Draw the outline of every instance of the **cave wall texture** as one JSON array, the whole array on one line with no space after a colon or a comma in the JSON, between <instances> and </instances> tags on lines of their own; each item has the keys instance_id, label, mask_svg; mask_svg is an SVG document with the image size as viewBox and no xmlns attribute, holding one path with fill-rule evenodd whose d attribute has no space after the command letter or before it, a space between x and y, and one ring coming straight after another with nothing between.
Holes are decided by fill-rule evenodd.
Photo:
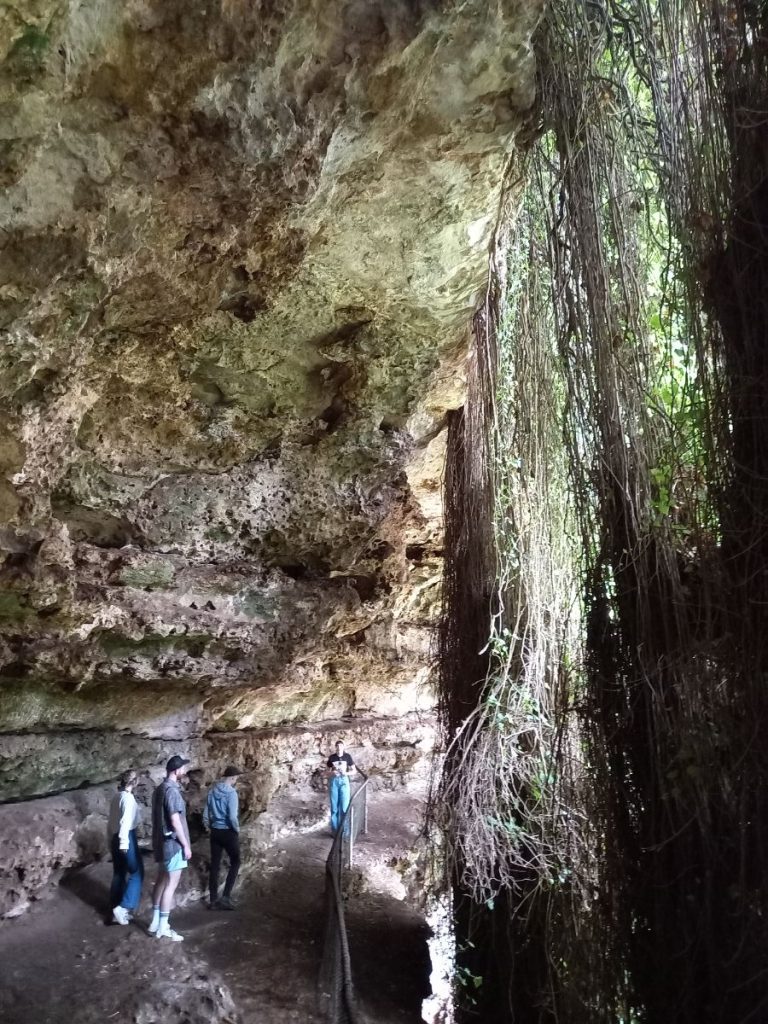
<instances>
[{"instance_id":1,"label":"cave wall texture","mask_svg":"<svg viewBox=\"0 0 768 1024\"><path fill-rule=\"evenodd\" d=\"M406 745L414 711L431 708L429 634L438 608L441 561L440 487L446 411L462 403L462 365L470 317L482 298L503 179L534 96L530 38L541 11L537 0L22 0L0 10L0 660L0 801L30 801L0 808L7 822L23 822L14 852L0 851L0 913L16 913L62 870L88 856L77 836L101 814L102 786L128 764L156 773L170 751L190 750L209 774L248 748L264 779L258 810L286 779L263 764L289 760L298 734L317 746L315 722L383 716L401 720Z\"/></svg>"}]
</instances>

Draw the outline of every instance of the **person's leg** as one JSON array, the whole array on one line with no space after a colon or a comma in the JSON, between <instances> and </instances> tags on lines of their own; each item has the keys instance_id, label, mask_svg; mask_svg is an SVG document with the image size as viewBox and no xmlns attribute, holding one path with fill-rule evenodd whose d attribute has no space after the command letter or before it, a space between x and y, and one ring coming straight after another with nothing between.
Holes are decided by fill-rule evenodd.
<instances>
[{"instance_id":1,"label":"person's leg","mask_svg":"<svg viewBox=\"0 0 768 1024\"><path fill-rule=\"evenodd\" d=\"M110 904L112 909L111 920L117 924L126 926L129 922L129 913L123 906L127 887L127 878L130 872L125 852L119 848L119 835L113 835L111 842L111 847L113 863L113 876L110 894Z\"/></svg>"},{"instance_id":2,"label":"person's leg","mask_svg":"<svg viewBox=\"0 0 768 1024\"><path fill-rule=\"evenodd\" d=\"M160 920L161 902L168 879L168 874L163 863L159 863L157 879L153 887L152 899L153 909L153 914L151 922L148 929L150 933L156 933L160 924Z\"/></svg>"},{"instance_id":3,"label":"person's leg","mask_svg":"<svg viewBox=\"0 0 768 1024\"><path fill-rule=\"evenodd\" d=\"M339 785L342 781L339 776L333 776L330 780L329 790L330 792L330 803L331 831L335 834L339 826L339 817L340 795Z\"/></svg>"},{"instance_id":4,"label":"person's leg","mask_svg":"<svg viewBox=\"0 0 768 1024\"><path fill-rule=\"evenodd\" d=\"M119 848L119 838L117 834L113 834L110 843L110 849L113 865L113 873L110 891L110 911L120 905L125 886L125 866L121 852Z\"/></svg>"},{"instance_id":5,"label":"person's leg","mask_svg":"<svg viewBox=\"0 0 768 1024\"><path fill-rule=\"evenodd\" d=\"M175 863L186 864L178 853L172 860L166 863L167 881L162 891L160 909L160 922L156 934L156 938L164 938L176 941L182 941L183 937L170 928L169 916L173 906L175 892L181 876L181 866L174 868Z\"/></svg>"},{"instance_id":6,"label":"person's leg","mask_svg":"<svg viewBox=\"0 0 768 1024\"><path fill-rule=\"evenodd\" d=\"M339 781L341 782L339 800L339 825L343 817L349 806L351 797L350 783L348 777L342 777ZM344 828L345 835L349 835L349 822L347 821Z\"/></svg>"},{"instance_id":7,"label":"person's leg","mask_svg":"<svg viewBox=\"0 0 768 1024\"><path fill-rule=\"evenodd\" d=\"M181 869L177 870L169 870L166 875L166 882L161 895L160 905L161 917L169 914L173 907L174 896L180 880L181 874Z\"/></svg>"},{"instance_id":8,"label":"person's leg","mask_svg":"<svg viewBox=\"0 0 768 1024\"><path fill-rule=\"evenodd\" d=\"M158 866L158 873L156 881L153 887L152 901L154 906L159 908L161 901L163 892L168 880L168 875L163 865L162 864Z\"/></svg>"},{"instance_id":9,"label":"person's leg","mask_svg":"<svg viewBox=\"0 0 768 1024\"><path fill-rule=\"evenodd\" d=\"M220 839L220 834L222 830L212 828L210 840L210 851L211 855L209 885L210 903L213 904L218 900L218 886L221 860L223 848Z\"/></svg>"},{"instance_id":10,"label":"person's leg","mask_svg":"<svg viewBox=\"0 0 768 1024\"><path fill-rule=\"evenodd\" d=\"M139 870L140 884L141 882L139 896L141 893L141 888L143 888L143 884L145 876L145 870L144 859L139 849L138 844L138 840L136 840L136 848L138 859Z\"/></svg>"},{"instance_id":11,"label":"person's leg","mask_svg":"<svg viewBox=\"0 0 768 1024\"><path fill-rule=\"evenodd\" d=\"M125 864L128 871L128 878L120 905L127 911L134 911L139 905L143 880L143 865L137 842L135 830L129 833L129 850L123 854Z\"/></svg>"},{"instance_id":12,"label":"person's leg","mask_svg":"<svg viewBox=\"0 0 768 1024\"><path fill-rule=\"evenodd\" d=\"M238 875L240 865L239 834L233 829L229 829L226 834L225 846L229 859L229 868L224 887L223 895L225 900L229 900Z\"/></svg>"}]
</instances>

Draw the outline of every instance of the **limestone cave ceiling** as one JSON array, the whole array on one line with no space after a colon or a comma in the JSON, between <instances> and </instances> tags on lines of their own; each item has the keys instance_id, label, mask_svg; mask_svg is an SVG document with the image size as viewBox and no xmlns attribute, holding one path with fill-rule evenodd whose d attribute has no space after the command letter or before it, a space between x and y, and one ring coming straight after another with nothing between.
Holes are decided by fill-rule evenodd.
<instances>
[{"instance_id":1,"label":"limestone cave ceiling","mask_svg":"<svg viewBox=\"0 0 768 1024\"><path fill-rule=\"evenodd\" d=\"M0 800L36 795L105 780L131 756L150 762L160 740L351 713L395 713L429 702L429 635L439 595L441 474L446 411L462 404L462 363L467 327L485 288L488 253L503 177L534 95L530 37L540 12L540 0L264 0L24 0L0 9L0 284L2 344L0 348Z\"/></svg>"}]
</instances>

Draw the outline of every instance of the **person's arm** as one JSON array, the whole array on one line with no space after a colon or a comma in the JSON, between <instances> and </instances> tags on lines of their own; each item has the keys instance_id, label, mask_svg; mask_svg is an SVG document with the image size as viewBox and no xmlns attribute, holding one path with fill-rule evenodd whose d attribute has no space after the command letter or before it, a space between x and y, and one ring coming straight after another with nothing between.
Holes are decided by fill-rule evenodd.
<instances>
[{"instance_id":1,"label":"person's arm","mask_svg":"<svg viewBox=\"0 0 768 1024\"><path fill-rule=\"evenodd\" d=\"M238 795L235 789L231 787L228 799L228 818L230 827L235 831L239 833L239 800Z\"/></svg>"},{"instance_id":2,"label":"person's arm","mask_svg":"<svg viewBox=\"0 0 768 1024\"><path fill-rule=\"evenodd\" d=\"M119 826L119 799L120 795L119 793L111 800L106 826L107 846L111 851L111 845L113 836L116 830L115 825L116 821ZM115 810L115 801L118 801L118 811Z\"/></svg>"},{"instance_id":3,"label":"person's arm","mask_svg":"<svg viewBox=\"0 0 768 1024\"><path fill-rule=\"evenodd\" d=\"M353 776L357 770L353 760L352 761L351 754L347 763L347 773L349 776Z\"/></svg>"},{"instance_id":4,"label":"person's arm","mask_svg":"<svg viewBox=\"0 0 768 1024\"><path fill-rule=\"evenodd\" d=\"M171 824L178 842L181 844L185 861L191 859L191 848L183 825L181 816L179 812L174 812L171 816Z\"/></svg>"},{"instance_id":5,"label":"person's arm","mask_svg":"<svg viewBox=\"0 0 768 1024\"><path fill-rule=\"evenodd\" d=\"M168 789L166 792L168 819L178 842L181 844L185 860L191 859L191 849L188 836L182 818L182 814L184 806L182 798L178 790Z\"/></svg>"},{"instance_id":6,"label":"person's arm","mask_svg":"<svg viewBox=\"0 0 768 1024\"><path fill-rule=\"evenodd\" d=\"M120 813L118 829L119 839L119 848L123 851L127 851L130 845L129 834L134 824L135 812L135 798L129 793L125 792L121 794L120 803Z\"/></svg>"}]
</instances>

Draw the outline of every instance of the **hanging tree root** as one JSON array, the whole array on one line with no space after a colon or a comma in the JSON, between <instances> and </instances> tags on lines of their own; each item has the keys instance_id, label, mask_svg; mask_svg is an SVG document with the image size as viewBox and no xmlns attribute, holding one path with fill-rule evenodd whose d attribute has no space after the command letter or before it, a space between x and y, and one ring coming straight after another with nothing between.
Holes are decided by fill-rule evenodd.
<instances>
[{"instance_id":1,"label":"hanging tree root","mask_svg":"<svg viewBox=\"0 0 768 1024\"><path fill-rule=\"evenodd\" d=\"M441 696L448 751L438 809L456 878L477 903L507 892L510 914L527 918L548 966L520 1019L612 1022L638 1017L650 1024L724 1024L762 1018L768 911L763 875L768 823L768 774L761 741L768 723L764 615L768 602L768 410L768 240L763 229L768 217L768 10L764 4L659 0L598 4L553 0L539 40L542 136L531 151L522 219L505 244L476 334L475 368L462 421L453 423L452 478L447 481L445 622L440 643Z\"/></svg>"}]
</instances>

